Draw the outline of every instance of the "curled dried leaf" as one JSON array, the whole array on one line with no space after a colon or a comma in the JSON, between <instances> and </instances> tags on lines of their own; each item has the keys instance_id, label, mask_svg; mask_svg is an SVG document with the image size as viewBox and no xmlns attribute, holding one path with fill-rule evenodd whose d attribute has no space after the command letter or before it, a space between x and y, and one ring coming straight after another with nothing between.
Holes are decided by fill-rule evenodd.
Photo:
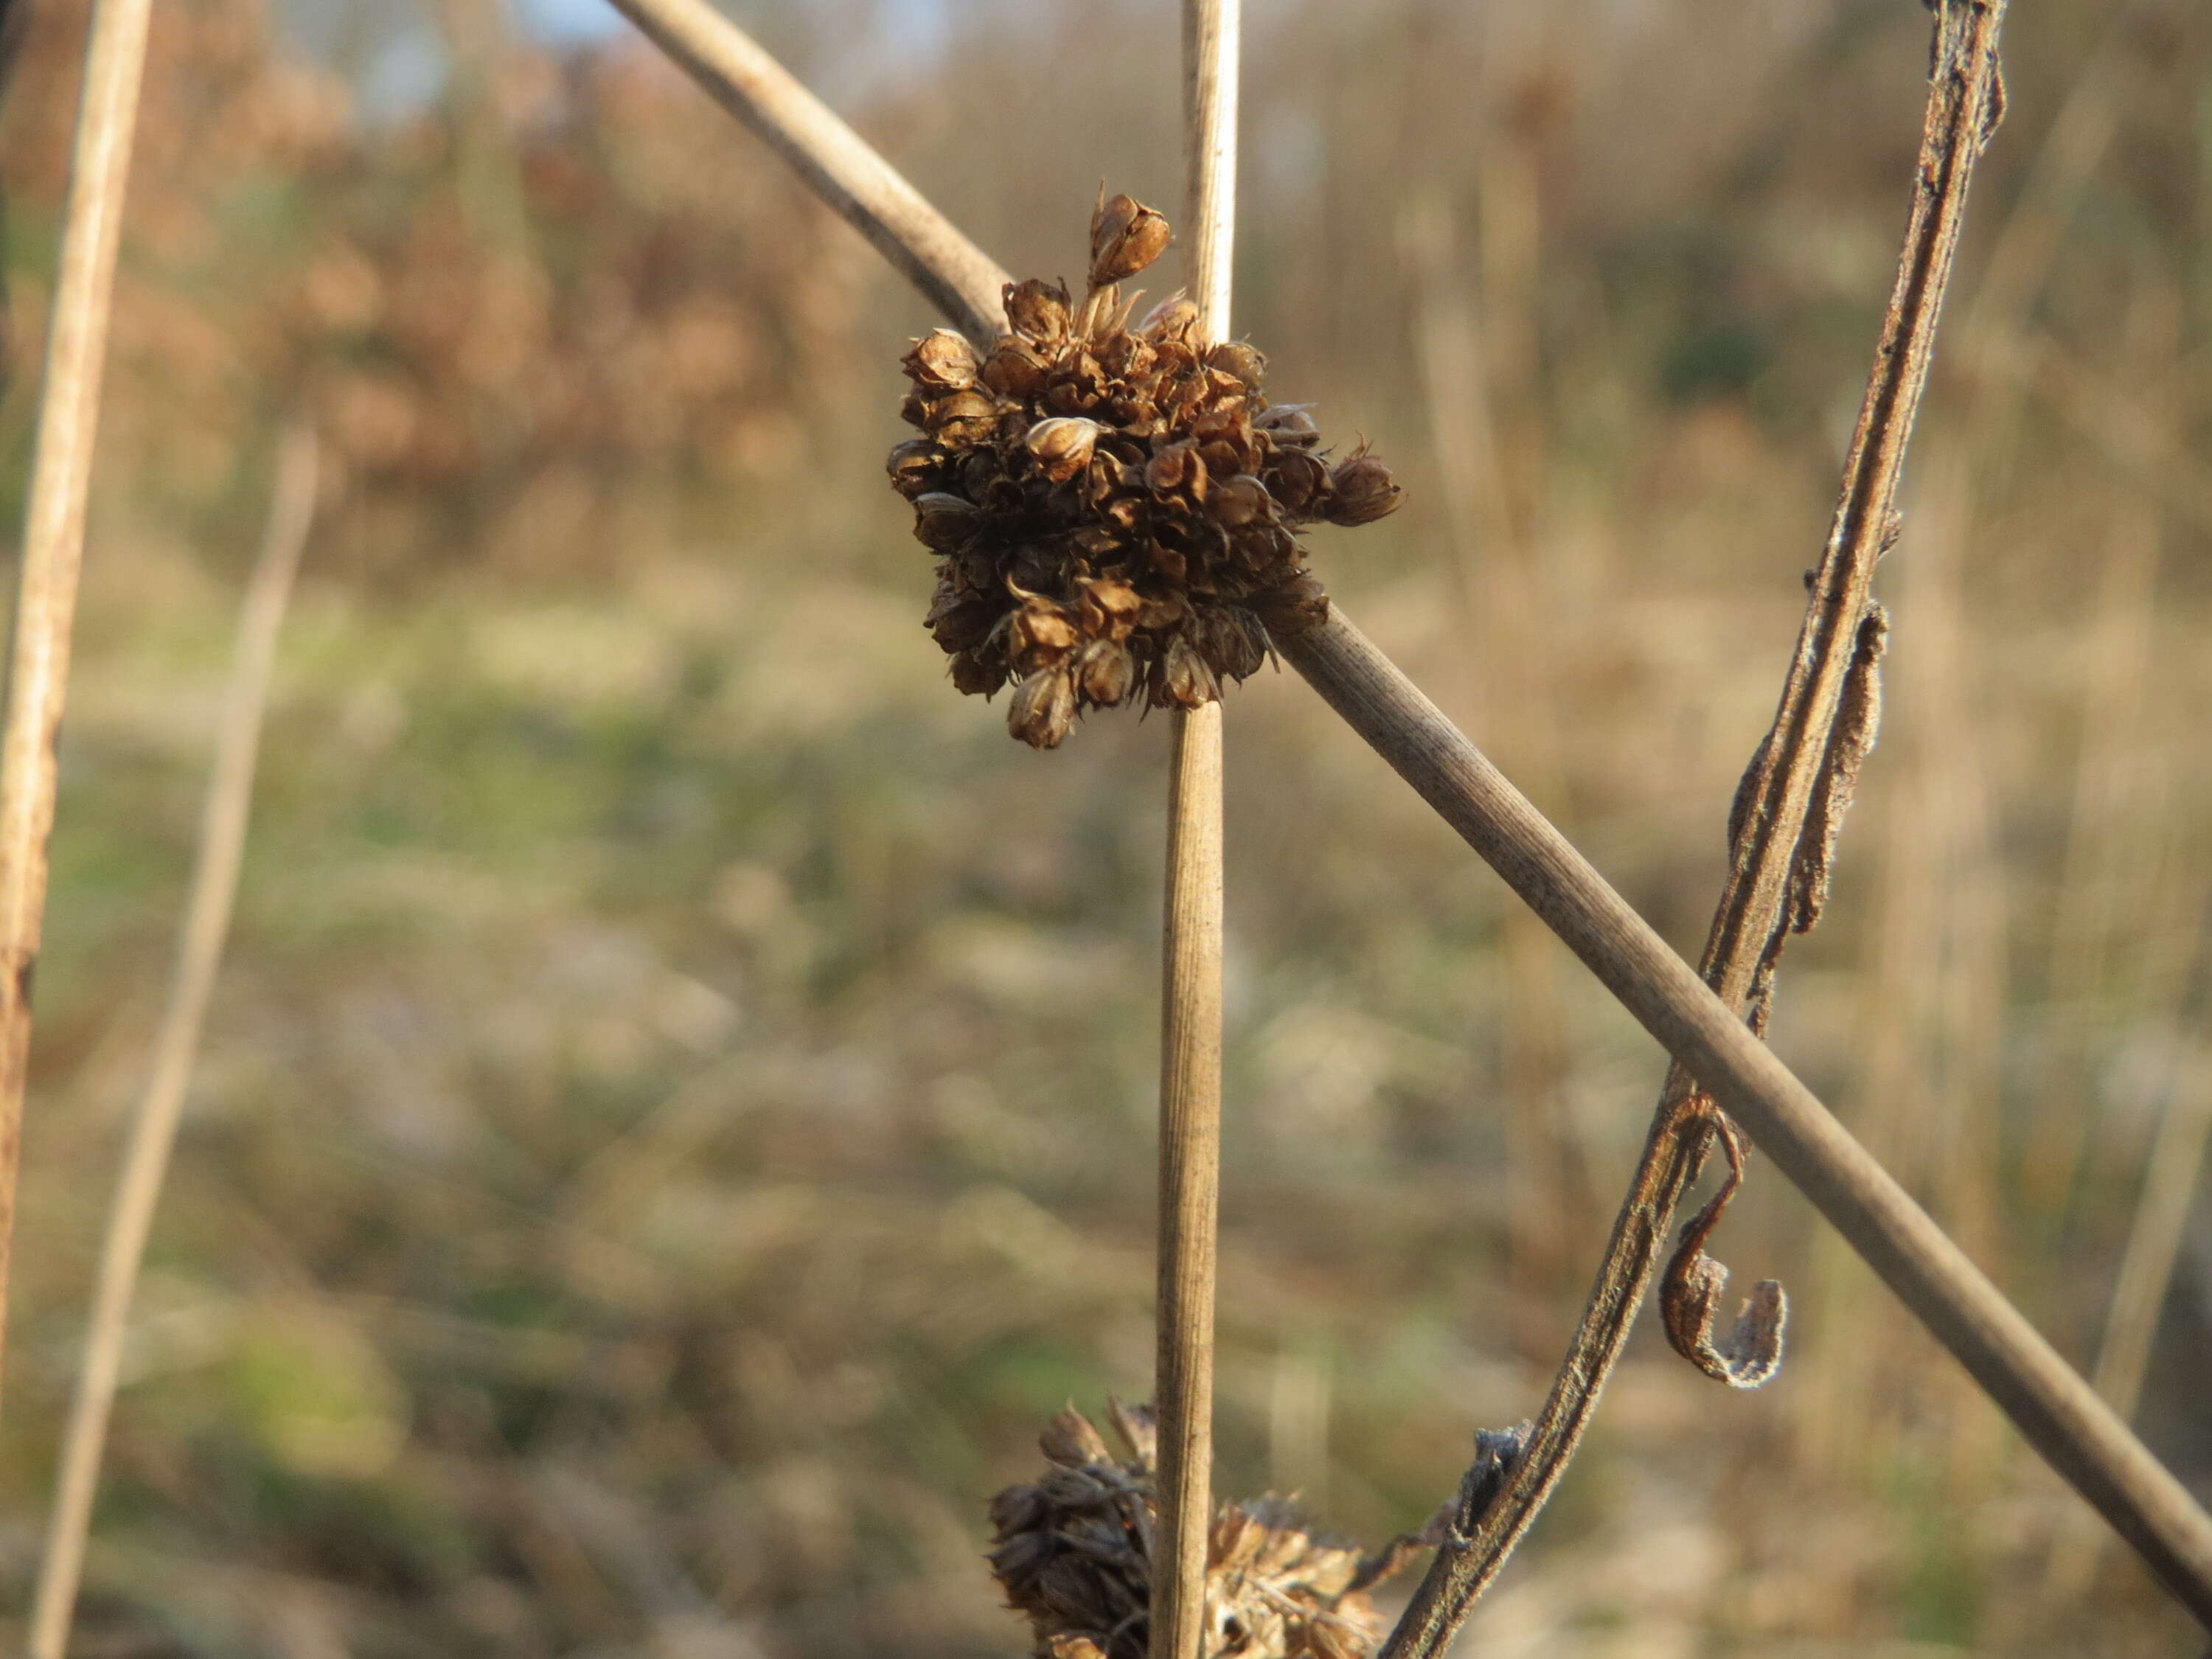
<instances>
[{"instance_id":1,"label":"curled dried leaf","mask_svg":"<svg viewBox=\"0 0 2212 1659\"><path fill-rule=\"evenodd\" d=\"M1663 1326L1673 1347L1706 1375L1735 1389L1755 1389L1771 1378L1781 1367L1788 1312L1787 1296L1778 1281L1759 1280L1725 1336L1715 1337L1714 1327L1729 1275L1724 1266L1705 1253L1705 1246L1744 1179L1745 1160L1741 1133L1706 1096L1693 1096L1686 1103L1681 1121L1710 1114L1729 1166L1719 1192L1683 1227L1678 1246L1662 1276L1659 1297Z\"/></svg>"}]
</instances>

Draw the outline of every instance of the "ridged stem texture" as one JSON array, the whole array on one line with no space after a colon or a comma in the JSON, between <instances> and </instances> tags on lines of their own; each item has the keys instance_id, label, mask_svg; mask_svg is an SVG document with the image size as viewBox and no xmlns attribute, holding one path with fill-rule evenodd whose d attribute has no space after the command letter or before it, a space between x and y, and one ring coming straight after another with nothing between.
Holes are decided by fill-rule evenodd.
<instances>
[{"instance_id":1,"label":"ridged stem texture","mask_svg":"<svg viewBox=\"0 0 2212 1659\"><path fill-rule=\"evenodd\" d=\"M1152 1659L1198 1659L1204 1639L1206 1560L1212 1503L1212 1428L1220 1152L1223 920L1223 708L1218 700L1173 714L1175 737L1169 817L1164 952L1156 1384L1158 1516L1149 1637ZM1188 262L1202 341L1225 338L1230 321L1234 227L1239 0L1184 0Z\"/></svg>"},{"instance_id":2,"label":"ridged stem texture","mask_svg":"<svg viewBox=\"0 0 2212 1659\"><path fill-rule=\"evenodd\" d=\"M0 1335L4 1330L32 1019L32 992L47 889L47 848L57 805L57 750L64 704L118 247L145 56L150 0L100 0L91 16L85 75L76 127L33 454L9 667L4 727L0 727Z\"/></svg>"}]
</instances>

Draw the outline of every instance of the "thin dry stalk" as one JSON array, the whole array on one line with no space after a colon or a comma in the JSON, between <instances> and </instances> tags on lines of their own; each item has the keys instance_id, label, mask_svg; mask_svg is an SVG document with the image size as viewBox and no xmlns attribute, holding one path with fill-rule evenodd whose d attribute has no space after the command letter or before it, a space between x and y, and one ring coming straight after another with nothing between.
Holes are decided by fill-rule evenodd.
<instances>
[{"instance_id":1,"label":"thin dry stalk","mask_svg":"<svg viewBox=\"0 0 2212 1659\"><path fill-rule=\"evenodd\" d=\"M1159 1487L1158 1536L1149 1648L1155 1659L1196 1659L1202 1634L1206 1556L1211 1506L1212 1409L1219 1171L1222 982L1222 786L1221 706L1215 702L1176 716L1169 825L1160 1115L1157 1391Z\"/></svg>"},{"instance_id":2,"label":"thin dry stalk","mask_svg":"<svg viewBox=\"0 0 2212 1659\"><path fill-rule=\"evenodd\" d=\"M703 0L613 0L614 4L725 107L783 156L810 186L971 338L988 342L1004 331L1002 294L1007 276L929 204L879 155L753 41Z\"/></svg>"},{"instance_id":3,"label":"thin dry stalk","mask_svg":"<svg viewBox=\"0 0 2212 1659\"><path fill-rule=\"evenodd\" d=\"M2212 1627L2212 1518L1778 1058L1386 657L1337 611L1328 623L1285 642L1283 653L1358 734L1493 866L1640 1022L1699 1079L2014 1420L2033 1447L2125 1536L2185 1604ZM928 209L931 234L907 246L917 260L951 228ZM684 59L725 102L744 94ZM627 8L659 9L669 0L623 0ZM949 268L926 291L944 293Z\"/></svg>"},{"instance_id":4,"label":"thin dry stalk","mask_svg":"<svg viewBox=\"0 0 2212 1659\"><path fill-rule=\"evenodd\" d=\"M255 764L276 642L313 514L318 472L315 439L305 429L294 429L284 439L266 529L247 587L203 813L199 845L170 996L157 1033L147 1086L138 1105L106 1233L81 1371L63 1448L54 1504L33 1609L28 1651L32 1659L64 1659L81 1575L108 1420L118 1382L128 1316L153 1216L161 1193L233 912L248 819Z\"/></svg>"},{"instance_id":5,"label":"thin dry stalk","mask_svg":"<svg viewBox=\"0 0 2212 1659\"><path fill-rule=\"evenodd\" d=\"M1692 1073L2014 1421L2031 1444L2125 1537L2181 1601L2212 1629L2212 1517L1828 1110L1442 713L1338 611L1322 627L1280 642L1283 654L1322 696L1529 904L1634 1017ZM1444 1552L1465 1554L1466 1542L1452 1540Z\"/></svg>"},{"instance_id":6,"label":"thin dry stalk","mask_svg":"<svg viewBox=\"0 0 2212 1659\"><path fill-rule=\"evenodd\" d=\"M31 1026L33 985L47 888L47 844L55 814L58 744L64 701L117 251L143 65L150 0L99 0L91 20L84 82L77 119L28 500L9 664L4 731L0 731L0 1335L3 1335Z\"/></svg>"},{"instance_id":7,"label":"thin dry stalk","mask_svg":"<svg viewBox=\"0 0 2212 1659\"><path fill-rule=\"evenodd\" d=\"M1895 284L1850 450L1833 526L1811 583L1809 607L1776 717L1741 785L1730 827L1732 863L1701 962L1701 974L1724 1002L1763 1030L1772 970L1788 934L1812 926L1852 775L1871 735L1881 623L1870 599L1875 564L1893 538L1897 486L1929 361L1974 163L2002 111L1997 40L2005 0L1948 0L1938 13L1931 81L1911 214ZM1644 1152L1614 1224L1592 1294L1523 1454L1478 1510L1463 1510L1383 1651L1391 1659L1427 1659L1442 1650L1547 1499L1585 1431L1653 1275L1677 1206L1726 1124L1717 1122L1692 1071L1676 1060L1664 1085ZM1725 1271L1702 1255L1703 1239L1719 1214L1717 1201L1684 1242L1684 1281L1705 1292L1692 1330L1683 1330L1670 1307L1670 1336L1711 1375L1739 1386L1756 1386L1779 1364L1783 1302L1778 1286L1764 1285L1734 1339L1716 1346L1707 1330Z\"/></svg>"},{"instance_id":8,"label":"thin dry stalk","mask_svg":"<svg viewBox=\"0 0 2212 1659\"><path fill-rule=\"evenodd\" d=\"M1223 707L1218 701L1176 713L1167 852L1160 1114L1157 1353L1158 1537L1148 1644L1154 1659L1197 1659L1203 1643L1206 1555L1211 1514L1212 1425L1220 1149L1223 926ZM1188 262L1202 338L1225 338L1231 310L1240 0L1184 0Z\"/></svg>"}]
</instances>

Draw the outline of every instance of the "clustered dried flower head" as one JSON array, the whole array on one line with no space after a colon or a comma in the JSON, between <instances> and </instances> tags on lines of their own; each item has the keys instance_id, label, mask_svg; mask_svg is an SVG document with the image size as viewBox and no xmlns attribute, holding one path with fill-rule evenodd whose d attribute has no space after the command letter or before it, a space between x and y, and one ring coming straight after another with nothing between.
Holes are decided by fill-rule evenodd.
<instances>
[{"instance_id":1,"label":"clustered dried flower head","mask_svg":"<svg viewBox=\"0 0 2212 1659\"><path fill-rule=\"evenodd\" d=\"M1307 406L1267 401L1262 356L1247 343L1200 340L1197 307L1180 294L1156 306L1133 327L1118 284L1152 264L1170 240L1166 219L1123 194L1094 210L1087 295L1079 305L1063 285L1031 279L1005 289L1009 331L984 353L959 334L939 329L919 340L903 361L913 386L901 413L927 434L897 445L887 463L894 486L915 505L916 537L939 557L937 589L926 623L948 655L957 689L989 696L1012 681L1011 731L1036 747L1056 747L1081 711L1141 698L1146 707L1197 708L1266 661L1273 641L1326 619L1328 597L1305 566L1298 531L1316 520L1360 526L1395 510L1401 494L1386 465L1361 447L1331 464Z\"/></svg>"},{"instance_id":2,"label":"clustered dried flower head","mask_svg":"<svg viewBox=\"0 0 2212 1659\"><path fill-rule=\"evenodd\" d=\"M1116 1460L1093 1424L1072 1408L1058 1413L1039 1438L1050 1468L1036 1483L1006 1488L989 1505L996 1535L989 1559L1012 1606L1031 1620L1036 1659L1145 1659L1149 1637L1150 1569L1156 1513L1153 1480L1156 1428L1150 1407L1128 1407L1109 1399L1109 1419L1128 1455ZM1367 1659L1381 1634L1381 1625L1365 1590L1411 1557L1405 1540L1374 1557L1315 1531L1282 1499L1268 1497L1222 1507L1212 1523L1208 1539L1202 1659Z\"/></svg>"}]
</instances>

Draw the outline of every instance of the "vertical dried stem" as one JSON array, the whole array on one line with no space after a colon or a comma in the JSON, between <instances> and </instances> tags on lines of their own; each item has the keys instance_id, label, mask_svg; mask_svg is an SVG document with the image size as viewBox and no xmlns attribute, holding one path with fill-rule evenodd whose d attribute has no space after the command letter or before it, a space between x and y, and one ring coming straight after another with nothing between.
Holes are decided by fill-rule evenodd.
<instances>
[{"instance_id":1,"label":"vertical dried stem","mask_svg":"<svg viewBox=\"0 0 2212 1659\"><path fill-rule=\"evenodd\" d=\"M57 781L56 750L64 707L117 250L144 58L150 0L100 0L92 15L36 439L9 663L4 730L0 730L0 1329L4 1323L30 1036L32 988L47 887L47 843L54 817Z\"/></svg>"},{"instance_id":2,"label":"vertical dried stem","mask_svg":"<svg viewBox=\"0 0 2212 1659\"><path fill-rule=\"evenodd\" d=\"M1810 605L1775 720L1741 788L1730 870L1699 969L1705 979L1730 1009L1749 1008L1789 927L1808 924L1790 890L1831 826L1808 821L1815 791L1826 771L1869 606L1874 565L1890 538L1899 477L1929 361L1973 166L2002 106L1996 43L2005 0L1942 0L1913 202L1893 292L1849 457L1832 529L1812 580ZM1465 1504L1383 1652L1388 1659L1431 1659L1442 1651L1549 1497L1585 1430L1652 1276L1677 1206L1702 1167L1717 1127L1689 1069L1678 1060L1669 1070L1644 1154L1615 1222L1590 1299L1526 1447L1503 1481L1488 1483L1479 1504Z\"/></svg>"},{"instance_id":3,"label":"vertical dried stem","mask_svg":"<svg viewBox=\"0 0 2212 1659\"><path fill-rule=\"evenodd\" d=\"M1222 706L1217 702L1175 714L1175 750L1169 817L1160 1124L1158 1354L1159 1528L1153 1571L1150 1651L1154 1659L1196 1659L1202 1647L1206 1540L1210 1513L1214 1317L1219 1174L1223 903ZM1204 337L1225 337L1230 319L1234 219L1239 0L1184 0L1188 267Z\"/></svg>"},{"instance_id":4,"label":"vertical dried stem","mask_svg":"<svg viewBox=\"0 0 2212 1659\"><path fill-rule=\"evenodd\" d=\"M109 1417L118 1384L128 1316L153 1216L161 1190L210 996L229 927L246 830L255 763L276 641L312 516L318 468L313 434L296 428L284 441L267 524L245 599L202 819L200 841L171 993L155 1041L147 1087L139 1103L105 1237L82 1369L64 1443L57 1489L33 1607L28 1651L33 1659L64 1659Z\"/></svg>"},{"instance_id":5,"label":"vertical dried stem","mask_svg":"<svg viewBox=\"0 0 2212 1659\"><path fill-rule=\"evenodd\" d=\"M2205 1626L2212 1629L2212 1518L1863 1146L1419 690L1338 611L1322 627L1281 641L1283 654L1340 716L1505 879L1648 1031L1687 1065L1924 1326L1970 1372L2040 1455L2112 1523ZM904 251L896 264L957 318L961 308L950 299L965 267L943 250L973 247L930 204L882 184L896 177L879 163L874 183L863 177L851 211L866 215ZM678 53L678 62L734 111L743 112L755 89L722 76L708 58ZM678 0L620 0L634 15L676 4ZM714 31L736 35L726 20L708 13ZM1484 1469L1486 1487L1498 1474L1495 1456ZM827 194L818 167L801 169Z\"/></svg>"}]
</instances>

